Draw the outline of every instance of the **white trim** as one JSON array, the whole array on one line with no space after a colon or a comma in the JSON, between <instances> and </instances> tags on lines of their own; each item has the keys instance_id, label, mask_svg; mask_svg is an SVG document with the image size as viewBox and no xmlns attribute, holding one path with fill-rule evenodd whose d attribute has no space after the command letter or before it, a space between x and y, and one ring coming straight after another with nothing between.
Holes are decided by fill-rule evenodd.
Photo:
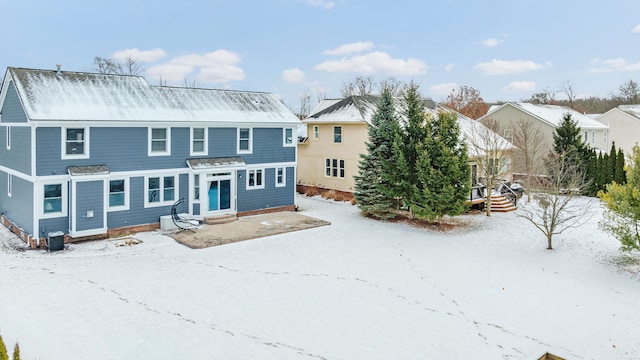
<instances>
[{"instance_id":1,"label":"white trim","mask_svg":"<svg viewBox=\"0 0 640 360\"><path fill-rule=\"evenodd\" d=\"M218 214L237 214L237 181L238 173L235 169L230 171L225 171L226 175L217 175L211 176L211 173L201 173L200 180L200 216L204 217L206 216ZM208 209L209 203L209 194L208 189L212 181L221 181L224 180L230 180L230 209L210 210Z\"/></svg>"},{"instance_id":2,"label":"white trim","mask_svg":"<svg viewBox=\"0 0 640 360\"><path fill-rule=\"evenodd\" d=\"M68 126L62 126L61 129L61 159L86 159L90 158L90 128L88 127L76 126L78 127ZM83 139L81 140L83 144L83 154L67 154L67 129L83 129Z\"/></svg>"},{"instance_id":3,"label":"white trim","mask_svg":"<svg viewBox=\"0 0 640 360\"><path fill-rule=\"evenodd\" d=\"M107 233L108 229L108 228L104 227L103 228L99 228L80 231L76 231L72 230L69 231L69 235L72 237L83 237L87 236L98 235Z\"/></svg>"},{"instance_id":4,"label":"white trim","mask_svg":"<svg viewBox=\"0 0 640 360\"><path fill-rule=\"evenodd\" d=\"M155 126L148 126L148 157L159 156L167 156L171 155L171 127ZM154 129L166 129L166 136L165 138L166 146L164 151L152 151L152 133Z\"/></svg>"},{"instance_id":5,"label":"white trim","mask_svg":"<svg viewBox=\"0 0 640 360\"><path fill-rule=\"evenodd\" d=\"M63 180L56 180L40 181L35 184L37 197L35 198L39 200L39 205L37 207L40 219L44 219L64 217L68 217L68 204L69 200L68 193L68 179ZM44 208L44 185L56 185L61 184L61 212L55 212L45 213Z\"/></svg>"},{"instance_id":6,"label":"white trim","mask_svg":"<svg viewBox=\"0 0 640 360\"><path fill-rule=\"evenodd\" d=\"M144 175L144 208L156 207L163 206L172 205L179 197L179 174L173 173L161 172L163 173L157 173L153 175ZM148 196L149 194L149 178L159 178L159 189L160 201L156 202L149 202ZM170 200L164 200L164 177L174 177L174 198Z\"/></svg>"},{"instance_id":7,"label":"white trim","mask_svg":"<svg viewBox=\"0 0 640 360\"><path fill-rule=\"evenodd\" d=\"M130 210L130 182L129 177L110 176L104 183L105 185L105 207L107 212L112 212L126 210ZM110 206L110 181L117 181L122 179L124 182L124 205L114 206Z\"/></svg>"},{"instance_id":8,"label":"white trim","mask_svg":"<svg viewBox=\"0 0 640 360\"><path fill-rule=\"evenodd\" d=\"M313 138L314 140L318 140L319 138L319 125L314 125L313 128Z\"/></svg>"},{"instance_id":9,"label":"white trim","mask_svg":"<svg viewBox=\"0 0 640 360\"><path fill-rule=\"evenodd\" d=\"M265 169L264 167L256 166L247 166L246 173L246 190L264 189L265 187ZM255 178L254 182L256 182L256 184L251 186L249 183L250 176L249 172L255 172ZM260 181L261 179L261 184L257 184L257 176L259 170L261 173Z\"/></svg>"},{"instance_id":10,"label":"white trim","mask_svg":"<svg viewBox=\"0 0 640 360\"><path fill-rule=\"evenodd\" d=\"M12 178L13 178L12 174L8 173L7 174L7 195L8 197L12 197Z\"/></svg>"},{"instance_id":11,"label":"white trim","mask_svg":"<svg viewBox=\"0 0 640 360\"><path fill-rule=\"evenodd\" d=\"M253 151L253 128L251 127L237 127L237 153L240 154L251 154ZM241 129L249 129L248 149L244 150L240 150L240 135Z\"/></svg>"},{"instance_id":12,"label":"white trim","mask_svg":"<svg viewBox=\"0 0 640 360\"><path fill-rule=\"evenodd\" d=\"M296 139L294 139L294 129L291 127L286 127L284 128L283 129L283 147L292 147L296 146ZM290 142L287 142L287 133L288 129L291 133Z\"/></svg>"},{"instance_id":13,"label":"white trim","mask_svg":"<svg viewBox=\"0 0 640 360\"><path fill-rule=\"evenodd\" d=\"M6 127L6 148L7 150L11 150L11 127L12 126L8 125Z\"/></svg>"},{"instance_id":14,"label":"white trim","mask_svg":"<svg viewBox=\"0 0 640 360\"><path fill-rule=\"evenodd\" d=\"M208 128L206 127L202 127L192 126L190 129L190 156L204 155L208 155ZM194 130L197 129L204 129L203 149L205 149L202 151L194 151L193 144L194 146Z\"/></svg>"},{"instance_id":15,"label":"white trim","mask_svg":"<svg viewBox=\"0 0 640 360\"><path fill-rule=\"evenodd\" d=\"M336 144L342 144L343 142L343 126L341 125L334 125L333 128L333 143ZM336 141L336 128L340 128L340 142Z\"/></svg>"},{"instance_id":16,"label":"white trim","mask_svg":"<svg viewBox=\"0 0 640 360\"><path fill-rule=\"evenodd\" d=\"M279 166L281 167L276 167L274 168L275 172L275 187L286 187L286 167L284 166ZM278 183L278 169L282 169L282 183Z\"/></svg>"}]
</instances>

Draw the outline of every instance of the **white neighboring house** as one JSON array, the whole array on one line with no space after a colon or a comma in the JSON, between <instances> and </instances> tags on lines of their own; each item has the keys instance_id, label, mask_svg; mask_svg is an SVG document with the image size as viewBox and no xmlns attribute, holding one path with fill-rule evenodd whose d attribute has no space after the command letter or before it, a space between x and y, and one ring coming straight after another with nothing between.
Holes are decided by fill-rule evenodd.
<instances>
[{"instance_id":1,"label":"white neighboring house","mask_svg":"<svg viewBox=\"0 0 640 360\"><path fill-rule=\"evenodd\" d=\"M615 142L616 147L622 149L626 155L631 153L633 146L640 143L640 104L634 105L621 105L606 112L597 117L596 120L609 127L609 135L610 141Z\"/></svg>"}]
</instances>

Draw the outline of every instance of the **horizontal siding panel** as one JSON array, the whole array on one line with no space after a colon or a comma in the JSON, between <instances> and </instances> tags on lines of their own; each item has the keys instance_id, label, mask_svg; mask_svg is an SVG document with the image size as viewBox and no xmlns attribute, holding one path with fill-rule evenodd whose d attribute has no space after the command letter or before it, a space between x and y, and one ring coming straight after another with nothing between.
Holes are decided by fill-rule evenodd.
<instances>
[{"instance_id":1,"label":"horizontal siding panel","mask_svg":"<svg viewBox=\"0 0 640 360\"><path fill-rule=\"evenodd\" d=\"M81 231L102 228L104 220L104 182L101 180L94 181L78 182L76 184L77 189L76 190L76 231ZM88 217L87 214L89 211L93 211L93 217Z\"/></svg>"},{"instance_id":2,"label":"horizontal siding panel","mask_svg":"<svg viewBox=\"0 0 640 360\"><path fill-rule=\"evenodd\" d=\"M6 138L6 126L0 127L2 132L0 135L0 164L7 167L26 174L30 174L31 170L31 127L15 126L10 128L11 142L11 149L7 149ZM3 116L3 123L4 121L4 114Z\"/></svg>"},{"instance_id":3,"label":"horizontal siding panel","mask_svg":"<svg viewBox=\"0 0 640 360\"><path fill-rule=\"evenodd\" d=\"M27 123L27 117L25 112L22 106L16 91L15 87L12 82L8 88L7 94L4 102L1 109L3 123Z\"/></svg>"},{"instance_id":4,"label":"horizontal siding panel","mask_svg":"<svg viewBox=\"0 0 640 360\"><path fill-rule=\"evenodd\" d=\"M33 184L17 177L12 176L12 196L8 197L7 188L8 177L6 173L0 171L0 208L6 217L12 221L29 234L34 234L32 215L33 211Z\"/></svg>"}]
</instances>

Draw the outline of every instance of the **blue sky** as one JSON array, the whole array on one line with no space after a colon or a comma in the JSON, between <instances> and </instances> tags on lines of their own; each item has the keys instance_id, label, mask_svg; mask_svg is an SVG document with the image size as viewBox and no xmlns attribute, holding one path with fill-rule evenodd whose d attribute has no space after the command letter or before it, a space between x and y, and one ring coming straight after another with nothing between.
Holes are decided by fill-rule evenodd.
<instances>
[{"instance_id":1,"label":"blue sky","mask_svg":"<svg viewBox=\"0 0 640 360\"><path fill-rule=\"evenodd\" d=\"M65 71L93 71L94 56L118 59L133 57L146 69L143 75L151 85L193 85L201 87L273 92L292 109L299 109L301 94L309 93L314 106L319 93L339 98L342 85L358 76L372 77L377 81L392 77L404 82L416 80L423 95L441 101L451 89L466 85L478 89L486 101L517 101L543 90L558 90L564 82L569 82L577 96L609 96L628 80L640 81L640 2L636 0L536 0L436 0L426 1L332 0L184 0L178 1L152 0L0 0L3 35L0 66L53 69L60 63Z\"/></svg>"}]
</instances>

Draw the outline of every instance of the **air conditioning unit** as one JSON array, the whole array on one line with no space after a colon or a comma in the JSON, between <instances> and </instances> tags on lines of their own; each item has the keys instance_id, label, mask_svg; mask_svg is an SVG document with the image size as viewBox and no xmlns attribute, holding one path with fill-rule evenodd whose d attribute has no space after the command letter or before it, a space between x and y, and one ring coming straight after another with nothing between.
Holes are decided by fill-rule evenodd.
<instances>
[{"instance_id":1,"label":"air conditioning unit","mask_svg":"<svg viewBox=\"0 0 640 360\"><path fill-rule=\"evenodd\" d=\"M48 250L51 251L57 251L64 250L64 232L60 231L56 231L58 232L49 232L47 238L48 246Z\"/></svg>"}]
</instances>

